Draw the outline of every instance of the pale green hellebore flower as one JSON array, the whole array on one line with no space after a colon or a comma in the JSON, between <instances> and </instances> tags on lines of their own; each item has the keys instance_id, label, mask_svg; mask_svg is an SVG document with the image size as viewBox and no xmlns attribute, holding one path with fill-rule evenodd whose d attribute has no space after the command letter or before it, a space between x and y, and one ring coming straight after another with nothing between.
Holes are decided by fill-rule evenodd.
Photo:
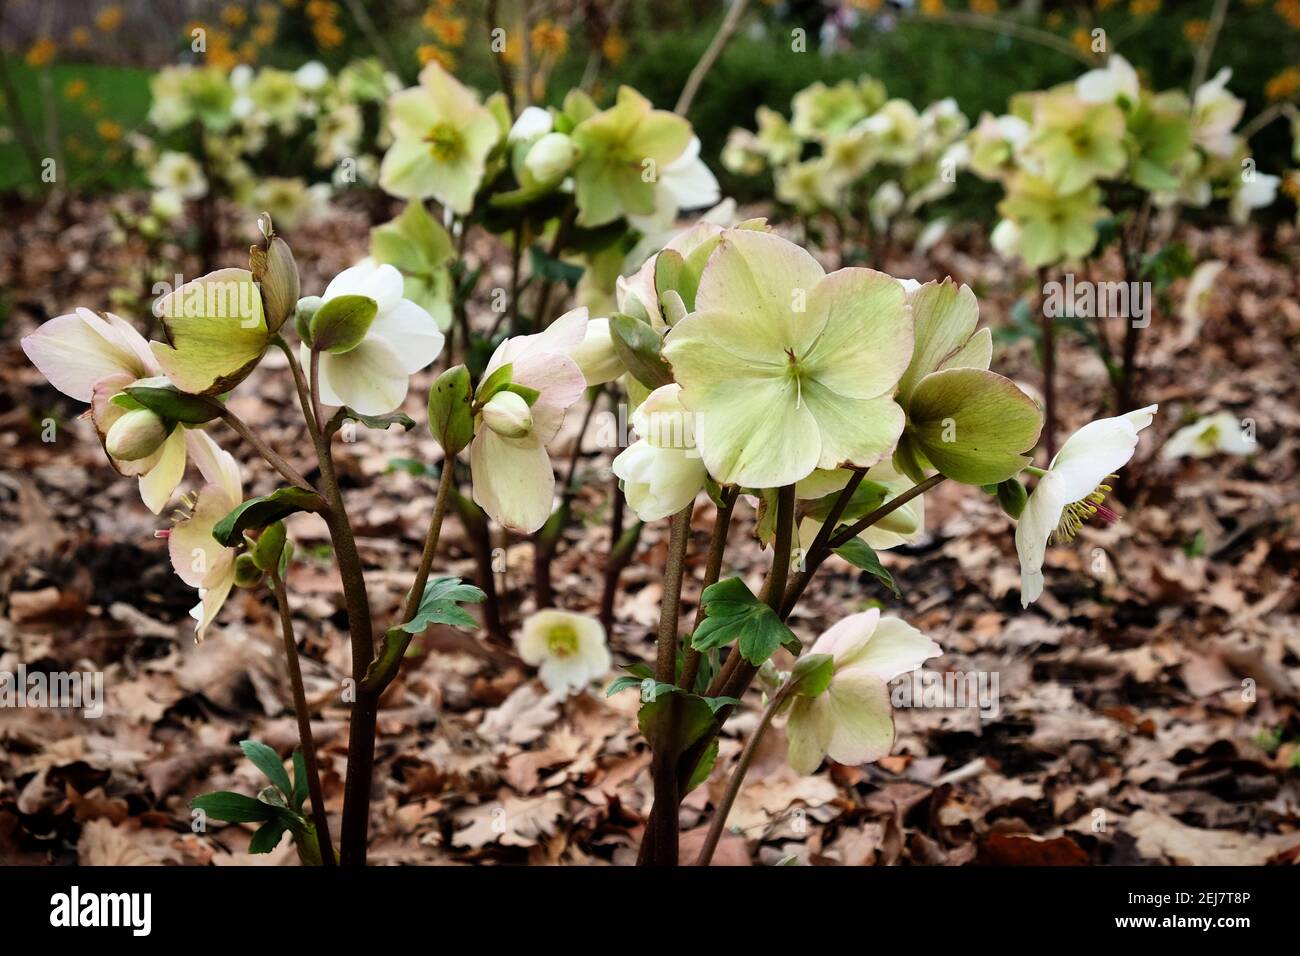
<instances>
[{"instance_id":1,"label":"pale green hellebore flower","mask_svg":"<svg viewBox=\"0 0 1300 956\"><path fill-rule=\"evenodd\" d=\"M183 285L160 300L156 308L171 345L153 341L150 346L163 372L180 391L198 395L217 395L229 391L250 374L260 361L268 345L271 333L266 320L260 293L250 272L244 269L229 268L215 271Z\"/></svg>"},{"instance_id":2,"label":"pale green hellebore flower","mask_svg":"<svg viewBox=\"0 0 1300 956\"><path fill-rule=\"evenodd\" d=\"M1204 417L1192 424L1179 429L1166 442L1161 451L1161 457L1165 460L1173 460L1186 457L1205 458L1216 453L1239 455L1250 455L1259 449L1252 433L1234 413L1224 411Z\"/></svg>"},{"instance_id":3,"label":"pale green hellebore flower","mask_svg":"<svg viewBox=\"0 0 1300 956\"><path fill-rule=\"evenodd\" d=\"M433 61L421 71L419 86L396 93L389 100L389 123L394 139L380 166L380 186L392 195L408 199L434 198L454 213L468 214L485 173L487 156L501 139L501 127L491 111L479 102L478 96L460 83Z\"/></svg>"},{"instance_id":4,"label":"pale green hellebore flower","mask_svg":"<svg viewBox=\"0 0 1300 956\"><path fill-rule=\"evenodd\" d=\"M1104 504L1116 471L1130 460L1137 448L1139 432L1150 424L1159 406L1152 405L1117 417L1096 420L1081 428L1067 439L1029 496L1016 528L1015 541L1021 565L1021 605L1026 607L1041 596L1044 584L1042 568L1049 541L1067 542L1073 539L1084 523L1094 517L1111 524L1119 517Z\"/></svg>"},{"instance_id":5,"label":"pale green hellebore flower","mask_svg":"<svg viewBox=\"0 0 1300 956\"><path fill-rule=\"evenodd\" d=\"M846 617L823 633L807 653L832 655L833 671L828 685L817 697L794 696L786 727L789 763L798 774L811 775L827 757L841 764L855 766L879 760L890 752L894 741L894 725L888 682L921 666L928 659L942 655L942 647L896 617L882 617L878 608Z\"/></svg>"},{"instance_id":6,"label":"pale green hellebore flower","mask_svg":"<svg viewBox=\"0 0 1300 956\"><path fill-rule=\"evenodd\" d=\"M592 682L608 673L611 663L604 628L593 616L554 609L545 609L535 613L525 620L517 640L519 655L525 663L538 667L538 675L551 694L566 695L582 691Z\"/></svg>"},{"instance_id":7,"label":"pale green hellebore flower","mask_svg":"<svg viewBox=\"0 0 1300 956\"><path fill-rule=\"evenodd\" d=\"M1037 95L1034 102L1033 133L1024 151L1026 159L1059 194L1075 193L1098 179L1114 177L1126 167L1127 159L1124 138L1126 130L1124 113L1114 103L1088 103L1069 93L1047 92Z\"/></svg>"},{"instance_id":8,"label":"pale green hellebore flower","mask_svg":"<svg viewBox=\"0 0 1300 956\"><path fill-rule=\"evenodd\" d=\"M671 328L663 352L682 388L682 405L697 414L696 440L708 471L718 482L762 489L793 484L819 468L872 466L892 452L904 425L903 411L894 401L893 390L912 355L913 333L902 285L885 274L866 269L846 268L828 276L804 249L774 235L744 228L724 231L701 276L692 312Z\"/></svg>"},{"instance_id":9,"label":"pale green hellebore flower","mask_svg":"<svg viewBox=\"0 0 1300 956\"><path fill-rule=\"evenodd\" d=\"M1093 251L1098 239L1098 224L1108 213L1101 203L1101 189L1094 183L1086 184L1075 193L1060 194L1046 180L1021 172L1010 181L1006 197L998 204L998 212L1019 227L1018 251L1026 266L1031 268L1084 258Z\"/></svg>"}]
</instances>

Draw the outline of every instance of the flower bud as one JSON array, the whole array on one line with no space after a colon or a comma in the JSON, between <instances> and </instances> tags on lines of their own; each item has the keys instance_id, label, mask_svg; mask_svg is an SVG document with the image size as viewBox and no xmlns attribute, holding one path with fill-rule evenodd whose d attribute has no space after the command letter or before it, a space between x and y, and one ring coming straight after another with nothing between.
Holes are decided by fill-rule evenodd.
<instances>
[{"instance_id":1,"label":"flower bud","mask_svg":"<svg viewBox=\"0 0 1300 956\"><path fill-rule=\"evenodd\" d=\"M564 134L552 132L541 137L530 149L525 160L525 166L529 173L542 183L552 182L561 178L572 166L576 158L576 149L569 137Z\"/></svg>"},{"instance_id":2,"label":"flower bud","mask_svg":"<svg viewBox=\"0 0 1300 956\"><path fill-rule=\"evenodd\" d=\"M306 296L299 299L296 305L293 317L295 329L301 341L310 347L311 343L310 327L312 318L323 303L322 296Z\"/></svg>"},{"instance_id":3,"label":"flower bud","mask_svg":"<svg viewBox=\"0 0 1300 956\"><path fill-rule=\"evenodd\" d=\"M441 373L431 388L428 405L428 421L432 435L439 443L448 457L455 456L468 445L473 438L472 394L470 374L464 365L458 365Z\"/></svg>"},{"instance_id":4,"label":"flower bud","mask_svg":"<svg viewBox=\"0 0 1300 956\"><path fill-rule=\"evenodd\" d=\"M257 586L262 580L263 572L257 565L252 554L245 552L236 558L234 564L234 574L235 584L240 587L248 588Z\"/></svg>"},{"instance_id":5,"label":"flower bud","mask_svg":"<svg viewBox=\"0 0 1300 956\"><path fill-rule=\"evenodd\" d=\"M527 402L519 395L510 391L503 390L494 395L482 408L483 422L499 435L509 438L519 438L529 434L533 426L532 414Z\"/></svg>"},{"instance_id":6,"label":"flower bud","mask_svg":"<svg viewBox=\"0 0 1300 956\"><path fill-rule=\"evenodd\" d=\"M582 342L568 350L568 355L579 366L589 387L604 384L622 375L625 370L614 348L610 333L609 318L595 318L588 321Z\"/></svg>"},{"instance_id":7,"label":"flower bud","mask_svg":"<svg viewBox=\"0 0 1300 956\"><path fill-rule=\"evenodd\" d=\"M118 418L109 429L105 439L105 449L111 458L121 461L136 461L147 457L157 450L167 437L168 429L164 421L154 412L144 407L127 412Z\"/></svg>"},{"instance_id":8,"label":"flower bud","mask_svg":"<svg viewBox=\"0 0 1300 956\"><path fill-rule=\"evenodd\" d=\"M255 246L250 251L250 266L255 280L259 283L269 331L275 333L293 313L300 294L300 280L296 263L287 243L277 236L272 235L265 249Z\"/></svg>"}]
</instances>

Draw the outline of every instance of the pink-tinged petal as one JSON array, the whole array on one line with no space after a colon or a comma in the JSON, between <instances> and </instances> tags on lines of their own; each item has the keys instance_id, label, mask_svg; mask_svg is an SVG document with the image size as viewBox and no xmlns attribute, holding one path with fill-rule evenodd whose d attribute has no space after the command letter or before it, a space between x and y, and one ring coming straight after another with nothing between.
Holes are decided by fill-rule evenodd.
<instances>
[{"instance_id":1,"label":"pink-tinged petal","mask_svg":"<svg viewBox=\"0 0 1300 956\"><path fill-rule=\"evenodd\" d=\"M63 315L50 319L20 341L24 352L55 388L68 396L84 402L91 402L95 382L113 374L128 374L134 380L150 373L142 365L138 356L121 342L113 327L88 310L82 309L75 313Z\"/></svg>"},{"instance_id":2,"label":"pink-tinged petal","mask_svg":"<svg viewBox=\"0 0 1300 956\"><path fill-rule=\"evenodd\" d=\"M190 613L196 621L196 642L200 642L205 638L207 630L224 604L234 584L233 565L231 572L223 577L211 587L200 591L201 601Z\"/></svg>"},{"instance_id":3,"label":"pink-tinged petal","mask_svg":"<svg viewBox=\"0 0 1300 956\"><path fill-rule=\"evenodd\" d=\"M942 648L915 628L895 617L883 617L879 622L869 640L842 661L843 671L864 672L883 682L887 682L900 675L918 669L926 660L942 655Z\"/></svg>"},{"instance_id":4,"label":"pink-tinged petal","mask_svg":"<svg viewBox=\"0 0 1300 956\"><path fill-rule=\"evenodd\" d=\"M589 315L586 306L571 310L558 318L542 332L506 339L496 349L485 370L485 377L504 364L516 363L525 356L538 356L549 353L565 353L581 344L585 335Z\"/></svg>"},{"instance_id":5,"label":"pink-tinged petal","mask_svg":"<svg viewBox=\"0 0 1300 956\"><path fill-rule=\"evenodd\" d=\"M810 650L811 654L831 654L837 665L858 652L871 638L880 620L880 611L877 607L867 611L853 614L843 618L819 636Z\"/></svg>"},{"instance_id":6,"label":"pink-tinged petal","mask_svg":"<svg viewBox=\"0 0 1300 956\"><path fill-rule=\"evenodd\" d=\"M479 430L470 447L470 459L473 482L473 499L495 520L507 528L522 533L531 533L542 527L549 517L554 506L555 478L549 457L544 446L536 445L530 447L500 436L484 427Z\"/></svg>"},{"instance_id":7,"label":"pink-tinged petal","mask_svg":"<svg viewBox=\"0 0 1300 956\"><path fill-rule=\"evenodd\" d=\"M586 388L586 382L581 370L572 359L564 355L552 353L530 354L518 358L513 364L512 377L514 382L537 390L540 394L531 409L534 424L532 437L543 445L553 439L562 425L566 411L581 398Z\"/></svg>"},{"instance_id":8,"label":"pink-tinged petal","mask_svg":"<svg viewBox=\"0 0 1300 956\"><path fill-rule=\"evenodd\" d=\"M402 360L408 375L421 370L433 362L443 347L445 337L438 328L432 316L417 304L407 299L400 299L394 306L377 314L367 334L388 344Z\"/></svg>"},{"instance_id":9,"label":"pink-tinged petal","mask_svg":"<svg viewBox=\"0 0 1300 956\"><path fill-rule=\"evenodd\" d=\"M161 514L182 478L186 463L186 446L182 428L178 426L167 438L160 449L161 454L153 468L139 478L139 486L143 503L155 514Z\"/></svg>"},{"instance_id":10,"label":"pink-tinged petal","mask_svg":"<svg viewBox=\"0 0 1300 956\"><path fill-rule=\"evenodd\" d=\"M104 320L113 330L116 338L120 345L131 352L137 360L142 371L141 377L150 377L160 375L161 371L146 339L130 323L113 313L105 311Z\"/></svg>"},{"instance_id":11,"label":"pink-tinged petal","mask_svg":"<svg viewBox=\"0 0 1300 956\"><path fill-rule=\"evenodd\" d=\"M221 486L209 484L199 490L189 517L176 523L168 537L168 550L172 565L178 576L191 587L204 588L218 581L223 574L229 573L235 550L222 546L213 536L213 529L236 505Z\"/></svg>"},{"instance_id":12,"label":"pink-tinged petal","mask_svg":"<svg viewBox=\"0 0 1300 956\"><path fill-rule=\"evenodd\" d=\"M123 372L110 375L96 382L93 388L89 413L102 447L112 425L129 410L112 402L111 399L136 380L131 374ZM130 461L117 460L108 455L111 466L123 477L138 477L153 469L162 456L163 448L161 447L153 453L141 459Z\"/></svg>"},{"instance_id":13,"label":"pink-tinged petal","mask_svg":"<svg viewBox=\"0 0 1300 956\"><path fill-rule=\"evenodd\" d=\"M194 462L206 482L220 487L231 502L231 509L243 500L242 479L238 464L231 454L220 448L206 431L197 428L185 430L186 445L190 460Z\"/></svg>"}]
</instances>

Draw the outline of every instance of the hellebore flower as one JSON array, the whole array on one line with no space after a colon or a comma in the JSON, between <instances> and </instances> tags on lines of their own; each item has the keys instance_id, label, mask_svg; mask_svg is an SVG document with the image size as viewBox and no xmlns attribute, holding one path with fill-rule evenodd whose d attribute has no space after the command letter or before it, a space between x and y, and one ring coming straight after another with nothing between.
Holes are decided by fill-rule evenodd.
<instances>
[{"instance_id":1,"label":"hellebore flower","mask_svg":"<svg viewBox=\"0 0 1300 956\"><path fill-rule=\"evenodd\" d=\"M432 316L437 327L444 332L450 327L453 318L450 264L455 258L453 242L445 229L429 213L420 201L410 201L398 218L371 229L371 259L397 267L404 277L403 295Z\"/></svg>"},{"instance_id":2,"label":"hellebore flower","mask_svg":"<svg viewBox=\"0 0 1300 956\"><path fill-rule=\"evenodd\" d=\"M480 103L476 94L455 80L435 62L431 62L421 71L419 85L392 95L389 102L389 124L395 140L381 161L380 186L390 194L407 199L433 198L458 215L468 213L485 173L487 156L501 139L501 127L491 111Z\"/></svg>"},{"instance_id":3,"label":"hellebore flower","mask_svg":"<svg viewBox=\"0 0 1300 956\"><path fill-rule=\"evenodd\" d=\"M1097 179L1115 176L1126 167L1127 157L1124 141L1126 126L1123 112L1114 103L1088 103L1070 94L1044 93L1035 98L1032 136L1025 148L1026 159L1041 169L1041 174L1055 192L1065 194L1075 193Z\"/></svg>"},{"instance_id":4,"label":"hellebore flower","mask_svg":"<svg viewBox=\"0 0 1300 956\"><path fill-rule=\"evenodd\" d=\"M826 757L845 765L858 765L878 760L888 754L894 742L894 727L888 682L923 665L923 661L943 654L940 646L903 621L892 617L881 618L878 608L844 618L821 635L807 653L832 655L833 669L829 684L815 697L795 696L790 708L786 730L789 742L788 758L793 769L803 775L812 774Z\"/></svg>"},{"instance_id":5,"label":"hellebore flower","mask_svg":"<svg viewBox=\"0 0 1300 956\"><path fill-rule=\"evenodd\" d=\"M72 398L90 403L90 416L114 468L123 476L138 477L142 500L153 513L160 513L181 479L186 463L186 449L194 440L189 429L168 427L153 411L112 401L127 387L149 383L161 373L147 342L131 325L112 313L98 314L83 308L49 320L21 341L24 352L56 389Z\"/></svg>"},{"instance_id":6,"label":"hellebore flower","mask_svg":"<svg viewBox=\"0 0 1300 956\"><path fill-rule=\"evenodd\" d=\"M893 390L911 357L913 333L902 285L892 278L874 270L851 268L827 275L807 251L777 236L748 229L725 230L700 277L693 311L669 332L663 352L682 388L681 404L697 414L696 440L708 471L718 482L763 489L795 483L817 468L870 467L892 452L904 425L903 411L894 401Z\"/></svg>"},{"instance_id":7,"label":"hellebore flower","mask_svg":"<svg viewBox=\"0 0 1300 956\"><path fill-rule=\"evenodd\" d=\"M1258 448L1252 433L1243 427L1242 423L1234 413L1224 411L1204 417L1192 424L1179 429L1166 442L1161 451L1161 457L1167 461L1186 457L1205 458L1217 452L1240 455L1253 454Z\"/></svg>"},{"instance_id":8,"label":"hellebore flower","mask_svg":"<svg viewBox=\"0 0 1300 956\"><path fill-rule=\"evenodd\" d=\"M1130 460L1137 446L1139 432L1150 424L1159 406L1152 405L1118 417L1095 420L1081 428L1067 439L1028 498L1016 529L1015 540L1021 566L1022 606L1026 607L1042 594L1044 581L1042 567L1049 540L1071 541L1085 522L1094 517L1110 524L1119 519L1104 503L1116 471Z\"/></svg>"},{"instance_id":9,"label":"hellebore flower","mask_svg":"<svg viewBox=\"0 0 1300 956\"><path fill-rule=\"evenodd\" d=\"M587 309L578 308L558 318L544 332L507 339L499 345L485 369L476 401L479 417L470 449L473 500L503 526L527 534L538 530L550 516L554 500L555 478L546 446L560 430L567 410L580 399L587 385L582 370L569 353L582 344L588 322ZM521 399L513 386L536 395L524 400L528 414L525 418L517 402L499 397L505 392ZM507 381L493 374L510 365ZM484 394L484 386L498 388L493 394Z\"/></svg>"},{"instance_id":10,"label":"hellebore flower","mask_svg":"<svg viewBox=\"0 0 1300 956\"><path fill-rule=\"evenodd\" d=\"M250 374L260 361L269 343L271 332L268 326L260 293L249 270L230 268L219 270L184 284L159 301L156 311L168 334L169 344L150 342L157 364L176 387L184 392L200 395L216 395L229 391Z\"/></svg>"},{"instance_id":11,"label":"hellebore flower","mask_svg":"<svg viewBox=\"0 0 1300 956\"><path fill-rule=\"evenodd\" d=\"M604 676L611 666L611 657L607 648L605 630L593 616L546 608L535 613L525 620L517 640L519 653L524 662L539 667L539 677L551 693L566 694L580 691L593 681Z\"/></svg>"},{"instance_id":12,"label":"hellebore flower","mask_svg":"<svg viewBox=\"0 0 1300 956\"><path fill-rule=\"evenodd\" d=\"M680 402L680 385L672 382L653 391L632 414L632 424L639 438L613 460L612 469L623 482L628 503L642 521L655 521L680 511L693 501L705 484L706 471L695 445L692 416Z\"/></svg>"},{"instance_id":13,"label":"hellebore flower","mask_svg":"<svg viewBox=\"0 0 1300 956\"><path fill-rule=\"evenodd\" d=\"M652 326L661 331L667 329L668 323L662 312L655 278L659 256L658 252L648 258L633 276L619 276L616 281L616 295L619 311L649 321ZM662 251L676 252L686 262L697 263L701 266L715 247L723 231L722 227L706 220L702 220L690 228L677 234L664 245Z\"/></svg>"},{"instance_id":14,"label":"hellebore flower","mask_svg":"<svg viewBox=\"0 0 1300 956\"><path fill-rule=\"evenodd\" d=\"M1028 268L1084 258L1094 249L1098 238L1097 223L1107 215L1101 203L1101 189L1094 183L1086 184L1076 192L1063 194L1054 189L1047 181L1027 173L1020 173L1010 181L1006 197L998 205L998 212L1019 226L1018 252Z\"/></svg>"},{"instance_id":15,"label":"hellebore flower","mask_svg":"<svg viewBox=\"0 0 1300 956\"><path fill-rule=\"evenodd\" d=\"M1105 67L1089 71L1075 80L1075 94L1086 103L1113 103L1118 102L1122 105L1135 105L1140 95L1140 85L1137 73L1128 61L1117 53L1108 57Z\"/></svg>"},{"instance_id":16,"label":"hellebore flower","mask_svg":"<svg viewBox=\"0 0 1300 956\"><path fill-rule=\"evenodd\" d=\"M1023 118L1011 115L995 116L984 112L976 126L968 135L967 142L970 149L969 168L982 178L988 180L997 180L1012 173L1016 168L1016 152L1030 137L1030 128Z\"/></svg>"},{"instance_id":17,"label":"hellebore flower","mask_svg":"<svg viewBox=\"0 0 1300 956\"><path fill-rule=\"evenodd\" d=\"M198 589L200 602L189 612L196 622L196 641L202 641L209 626L224 603L235 581L235 548L222 546L213 536L214 526L242 502L242 481L237 463L229 453L221 449L204 432L194 431L193 457L206 483L197 493L185 500L186 507L172 529L166 533L170 560L178 576L187 584Z\"/></svg>"},{"instance_id":18,"label":"hellebore flower","mask_svg":"<svg viewBox=\"0 0 1300 956\"><path fill-rule=\"evenodd\" d=\"M376 302L377 311L361 341L342 352L323 350L319 362L321 402L333 406L347 406L364 415L380 415L397 409L406 397L410 375L432 363L443 347L444 337L428 312L403 296L405 282L400 272L392 265L364 262L343 271L330 282L321 298L321 309L333 299L343 296L364 296ZM310 348L304 343L301 348L304 364L310 361Z\"/></svg>"},{"instance_id":19,"label":"hellebore flower","mask_svg":"<svg viewBox=\"0 0 1300 956\"><path fill-rule=\"evenodd\" d=\"M777 199L804 213L812 213L829 208L834 208L839 202L842 181L834 175L827 157L819 156L778 168L774 175L774 191Z\"/></svg>"},{"instance_id":20,"label":"hellebore flower","mask_svg":"<svg viewBox=\"0 0 1300 956\"><path fill-rule=\"evenodd\" d=\"M766 106L759 106L756 111L756 117L758 129L755 138L755 145L765 157L768 164L775 167L782 166L798 158L803 149L803 143L799 136L791 128L789 123L782 114Z\"/></svg>"},{"instance_id":21,"label":"hellebore flower","mask_svg":"<svg viewBox=\"0 0 1300 956\"><path fill-rule=\"evenodd\" d=\"M198 161L188 154L174 151L163 151L150 169L148 175L150 184L159 190L172 192L185 201L200 198L208 192L208 182Z\"/></svg>"},{"instance_id":22,"label":"hellebore flower","mask_svg":"<svg viewBox=\"0 0 1300 956\"><path fill-rule=\"evenodd\" d=\"M572 131L572 141L580 153L573 170L575 195L579 212L577 223L585 227L601 226L625 215L650 215L656 211L656 185L666 169L686 151L691 137L691 126L686 120L666 111L653 109L649 101L630 87L619 88L617 100L613 107L582 120Z\"/></svg>"},{"instance_id":23,"label":"hellebore flower","mask_svg":"<svg viewBox=\"0 0 1300 956\"><path fill-rule=\"evenodd\" d=\"M1248 179L1244 178L1233 195L1230 204L1230 214L1234 223L1243 224L1248 221L1252 210L1269 206L1274 202L1281 180L1279 176L1255 172Z\"/></svg>"},{"instance_id":24,"label":"hellebore flower","mask_svg":"<svg viewBox=\"0 0 1300 956\"><path fill-rule=\"evenodd\" d=\"M868 98L867 91L852 80L844 79L831 88L819 80L795 94L793 98L791 128L796 135L806 140L822 140L844 132L872 113L881 104Z\"/></svg>"},{"instance_id":25,"label":"hellebore flower","mask_svg":"<svg viewBox=\"0 0 1300 956\"><path fill-rule=\"evenodd\" d=\"M1244 114L1245 103L1227 90L1226 85L1233 75L1230 67L1224 67L1210 80L1201 85L1193 94L1193 137L1195 142L1211 155L1222 158L1229 157L1237 151L1237 138L1232 132Z\"/></svg>"}]
</instances>

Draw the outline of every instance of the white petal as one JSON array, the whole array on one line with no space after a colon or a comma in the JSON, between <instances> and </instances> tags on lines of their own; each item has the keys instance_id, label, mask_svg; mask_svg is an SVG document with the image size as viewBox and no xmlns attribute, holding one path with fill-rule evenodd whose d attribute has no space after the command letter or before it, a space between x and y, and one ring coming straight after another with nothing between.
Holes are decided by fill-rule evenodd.
<instances>
[{"instance_id":1,"label":"white petal","mask_svg":"<svg viewBox=\"0 0 1300 956\"><path fill-rule=\"evenodd\" d=\"M184 429L179 426L172 431L162 446L162 453L156 465L149 472L139 477L139 488L143 502L155 514L160 514L180 482L184 472L187 456Z\"/></svg>"},{"instance_id":2,"label":"white petal","mask_svg":"<svg viewBox=\"0 0 1300 956\"><path fill-rule=\"evenodd\" d=\"M1060 477L1053 472L1049 472L1038 483L1029 497L1016 528L1015 541L1021 568L1022 606L1026 607L1041 595L1044 581L1042 571L1048 539L1059 523L1064 508L1072 499L1066 497Z\"/></svg>"},{"instance_id":3,"label":"white petal","mask_svg":"<svg viewBox=\"0 0 1300 956\"><path fill-rule=\"evenodd\" d=\"M364 415L381 415L398 408L406 397L409 377L402 359L395 351L381 340L368 338L351 351L341 354L323 353L320 358L320 396L323 403L330 406L346 405Z\"/></svg>"},{"instance_id":4,"label":"white petal","mask_svg":"<svg viewBox=\"0 0 1300 956\"><path fill-rule=\"evenodd\" d=\"M470 447L471 472L473 484L473 499L495 520L509 529L530 534L539 529L550 516L554 503L555 476L545 446L524 447L483 427L479 430Z\"/></svg>"},{"instance_id":5,"label":"white petal","mask_svg":"<svg viewBox=\"0 0 1300 956\"><path fill-rule=\"evenodd\" d=\"M408 375L423 369L433 362L441 350L445 337L430 314L414 302L400 298L395 305L377 314L367 334L367 338L374 338L387 343L400 358Z\"/></svg>"},{"instance_id":6,"label":"white petal","mask_svg":"<svg viewBox=\"0 0 1300 956\"><path fill-rule=\"evenodd\" d=\"M809 653L818 654L830 654L835 658L837 663L854 655L869 641L880 620L880 611L877 607L867 611L856 613L845 617L821 634L812 647Z\"/></svg>"},{"instance_id":7,"label":"white petal","mask_svg":"<svg viewBox=\"0 0 1300 956\"><path fill-rule=\"evenodd\" d=\"M915 670L927 660L942 655L942 647L915 628L898 618L883 617L861 649L844 660L843 668L869 673L879 680L887 682L902 674Z\"/></svg>"},{"instance_id":8,"label":"white petal","mask_svg":"<svg viewBox=\"0 0 1300 956\"><path fill-rule=\"evenodd\" d=\"M367 260L343 271L330 281L322 297L324 301L343 295L363 295L375 300L381 313L393 308L401 300L404 284L401 273L390 264L380 264Z\"/></svg>"}]
</instances>

